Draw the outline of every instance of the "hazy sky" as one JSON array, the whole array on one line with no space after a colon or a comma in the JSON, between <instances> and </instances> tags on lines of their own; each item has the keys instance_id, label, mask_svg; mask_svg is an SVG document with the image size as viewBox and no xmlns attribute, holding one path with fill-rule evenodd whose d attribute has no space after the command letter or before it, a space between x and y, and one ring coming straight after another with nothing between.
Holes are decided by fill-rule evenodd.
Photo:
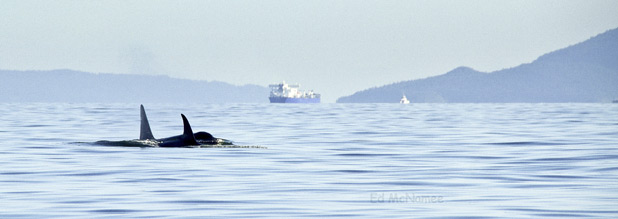
<instances>
[{"instance_id":1,"label":"hazy sky","mask_svg":"<svg viewBox=\"0 0 618 219\"><path fill-rule=\"evenodd\" d=\"M1 0L0 5L0 69L31 70L70 69L92 72L144 74L164 74L172 77L202 80L217 80L239 85L250 83L264 86L279 81L297 82L322 94L324 102L334 102L338 97L371 87L442 74L459 66L467 66L486 72L502 69L533 61L537 57L551 51L571 45L618 26L618 0L576 0L450 1L428 0L391 1L387 0L369 1L354 0L346 1L321 0L301 1L288 0L212 1L124 1L55 1Z\"/></svg>"}]
</instances>

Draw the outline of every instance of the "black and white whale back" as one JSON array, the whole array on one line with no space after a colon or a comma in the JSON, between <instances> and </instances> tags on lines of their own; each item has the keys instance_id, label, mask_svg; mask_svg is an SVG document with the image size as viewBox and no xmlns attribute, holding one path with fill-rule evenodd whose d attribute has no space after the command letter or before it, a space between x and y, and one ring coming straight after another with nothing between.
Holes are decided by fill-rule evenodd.
<instances>
[{"instance_id":1,"label":"black and white whale back","mask_svg":"<svg viewBox=\"0 0 618 219\"><path fill-rule=\"evenodd\" d=\"M140 104L140 135L139 140L113 141L98 141L97 144L111 146L131 146L158 147L186 147L204 145L233 145L232 141L213 137L210 133L201 131L202 132L193 133L192 128L184 114L181 114L183 122L183 133L180 135L157 139L153 136L145 110L144 106Z\"/></svg>"}]
</instances>

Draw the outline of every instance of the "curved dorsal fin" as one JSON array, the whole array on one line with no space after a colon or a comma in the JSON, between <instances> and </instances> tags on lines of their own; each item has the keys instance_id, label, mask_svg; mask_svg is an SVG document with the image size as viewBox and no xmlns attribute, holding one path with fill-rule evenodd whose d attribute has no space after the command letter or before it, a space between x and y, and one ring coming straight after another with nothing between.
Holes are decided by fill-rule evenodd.
<instances>
[{"instance_id":1,"label":"curved dorsal fin","mask_svg":"<svg viewBox=\"0 0 618 219\"><path fill-rule=\"evenodd\" d=\"M140 115L141 119L140 132L140 140L151 140L155 139L152 133L143 105L140 105Z\"/></svg>"},{"instance_id":2,"label":"curved dorsal fin","mask_svg":"<svg viewBox=\"0 0 618 219\"><path fill-rule=\"evenodd\" d=\"M187 119L184 114L181 114L181 116L183 120L184 129L182 137L183 143L185 143L187 145L198 145L198 144L195 138L191 127Z\"/></svg>"}]
</instances>

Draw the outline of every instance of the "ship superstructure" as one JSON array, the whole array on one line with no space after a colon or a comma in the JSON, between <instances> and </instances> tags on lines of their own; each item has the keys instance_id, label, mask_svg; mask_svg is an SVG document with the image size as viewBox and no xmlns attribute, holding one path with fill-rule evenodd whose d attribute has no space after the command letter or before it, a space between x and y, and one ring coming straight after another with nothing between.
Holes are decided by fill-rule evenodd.
<instances>
[{"instance_id":1,"label":"ship superstructure","mask_svg":"<svg viewBox=\"0 0 618 219\"><path fill-rule=\"evenodd\" d=\"M271 103L319 103L321 95L317 93L313 92L313 90L307 91L300 90L300 84L287 84L284 80L284 82L276 84L270 84L269 86L271 90L269 99Z\"/></svg>"}]
</instances>

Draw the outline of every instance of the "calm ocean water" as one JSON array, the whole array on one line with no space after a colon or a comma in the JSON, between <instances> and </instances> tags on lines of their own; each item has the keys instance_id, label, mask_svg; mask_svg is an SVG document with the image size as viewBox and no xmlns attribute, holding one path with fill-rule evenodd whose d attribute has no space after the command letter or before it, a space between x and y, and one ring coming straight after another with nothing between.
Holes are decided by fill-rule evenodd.
<instances>
[{"instance_id":1,"label":"calm ocean water","mask_svg":"<svg viewBox=\"0 0 618 219\"><path fill-rule=\"evenodd\" d=\"M363 217L371 218L402 217L432 218L437 217L517 217L546 218L583 217L618 218L618 104L325 104L303 105L268 104L177 105L145 104L155 138L182 134L181 112L187 116L195 131L207 131L218 137L232 140L238 145L267 147L263 148L143 148L98 146L90 143L100 140L123 140L139 138L139 104L0 104L0 217L48 218L53 217L191 217L210 216L233 217Z\"/></svg>"}]
</instances>

